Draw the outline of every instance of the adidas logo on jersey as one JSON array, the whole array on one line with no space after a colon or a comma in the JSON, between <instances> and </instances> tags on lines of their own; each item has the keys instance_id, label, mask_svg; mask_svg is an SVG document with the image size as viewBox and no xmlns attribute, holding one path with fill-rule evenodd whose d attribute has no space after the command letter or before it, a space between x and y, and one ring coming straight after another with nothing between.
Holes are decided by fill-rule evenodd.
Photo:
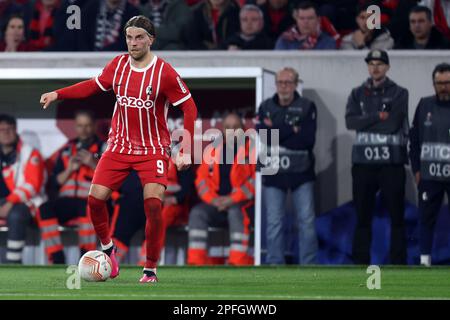
<instances>
[{"instance_id":1,"label":"adidas logo on jersey","mask_svg":"<svg viewBox=\"0 0 450 320\"><path fill-rule=\"evenodd\" d=\"M132 97L122 96L117 95L116 97L119 104L124 107L139 108L144 108L148 109L152 108L154 104L152 100L143 100L139 98Z\"/></svg>"}]
</instances>

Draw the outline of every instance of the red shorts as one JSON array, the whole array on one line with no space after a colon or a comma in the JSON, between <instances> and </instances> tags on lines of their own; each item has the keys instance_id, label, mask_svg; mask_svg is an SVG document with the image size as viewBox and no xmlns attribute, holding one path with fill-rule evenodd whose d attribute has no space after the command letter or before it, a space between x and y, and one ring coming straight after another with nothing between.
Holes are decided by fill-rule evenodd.
<instances>
[{"instance_id":1,"label":"red shorts","mask_svg":"<svg viewBox=\"0 0 450 320\"><path fill-rule=\"evenodd\" d=\"M142 186L149 183L156 183L167 186L167 174L169 162L169 158L162 155L134 155L115 153L108 151L106 151L101 157L95 170L92 184L98 184L109 188L112 190L118 190L123 182L129 174L131 170L135 170L140 178Z\"/></svg>"}]
</instances>

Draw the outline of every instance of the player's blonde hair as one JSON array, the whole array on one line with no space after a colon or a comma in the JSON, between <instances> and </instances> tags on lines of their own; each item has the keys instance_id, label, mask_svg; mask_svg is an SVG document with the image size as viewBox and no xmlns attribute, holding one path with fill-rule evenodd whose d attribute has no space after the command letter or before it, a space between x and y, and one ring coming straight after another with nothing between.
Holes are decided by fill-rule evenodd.
<instances>
[{"instance_id":1,"label":"player's blonde hair","mask_svg":"<svg viewBox=\"0 0 450 320\"><path fill-rule=\"evenodd\" d=\"M126 30L130 27L142 28L146 31L148 35L152 37L156 37L156 33L154 25L150 20L150 19L142 15L138 15L133 17L128 20L124 27L124 32L126 36Z\"/></svg>"}]
</instances>

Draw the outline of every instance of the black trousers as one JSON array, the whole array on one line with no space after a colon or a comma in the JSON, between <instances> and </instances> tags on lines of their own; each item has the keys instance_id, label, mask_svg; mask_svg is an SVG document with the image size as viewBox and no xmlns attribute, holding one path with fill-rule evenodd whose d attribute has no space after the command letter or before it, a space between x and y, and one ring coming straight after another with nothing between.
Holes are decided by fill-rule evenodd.
<instances>
[{"instance_id":1,"label":"black trousers","mask_svg":"<svg viewBox=\"0 0 450 320\"><path fill-rule=\"evenodd\" d=\"M76 198L66 197L61 197L50 201L43 203L40 208L40 218L43 220L57 218L60 225L63 225L69 221L78 217L86 217L87 199Z\"/></svg>"},{"instance_id":2,"label":"black trousers","mask_svg":"<svg viewBox=\"0 0 450 320\"><path fill-rule=\"evenodd\" d=\"M391 223L390 264L406 264L406 238L404 218L405 183L406 177L405 170L403 165L366 165L356 164L352 167L353 187L353 199L357 215L357 223L354 235L352 254L353 258L355 264L363 264L367 265L371 263L370 254L372 235L372 220L377 191L381 191L382 196L385 205L390 213Z\"/></svg>"},{"instance_id":3,"label":"black trousers","mask_svg":"<svg viewBox=\"0 0 450 320\"><path fill-rule=\"evenodd\" d=\"M450 199L450 183L426 180L421 180L418 187L419 213L419 235L420 253L424 255L430 255L432 250L434 230L443 200L444 194L447 194L447 198Z\"/></svg>"}]
</instances>

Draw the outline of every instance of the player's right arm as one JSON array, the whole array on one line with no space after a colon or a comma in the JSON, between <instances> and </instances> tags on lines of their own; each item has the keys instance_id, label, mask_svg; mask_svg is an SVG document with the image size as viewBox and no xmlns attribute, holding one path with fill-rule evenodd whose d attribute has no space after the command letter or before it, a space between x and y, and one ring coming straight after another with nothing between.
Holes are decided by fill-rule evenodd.
<instances>
[{"instance_id":1,"label":"player's right arm","mask_svg":"<svg viewBox=\"0 0 450 320\"><path fill-rule=\"evenodd\" d=\"M118 65L123 61L124 56L117 56L107 64L100 75L91 79L80 82L70 86L46 93L41 96L40 102L44 110L53 102L57 100L76 99L82 99L103 91L107 91L112 90L115 71L118 69Z\"/></svg>"},{"instance_id":2,"label":"player's right arm","mask_svg":"<svg viewBox=\"0 0 450 320\"><path fill-rule=\"evenodd\" d=\"M89 80L83 81L68 87L62 88L48 93L44 93L41 97L40 102L44 110L53 102L57 100L74 99L81 99L86 98L94 94L102 91L100 87L96 83L94 78Z\"/></svg>"}]
</instances>

